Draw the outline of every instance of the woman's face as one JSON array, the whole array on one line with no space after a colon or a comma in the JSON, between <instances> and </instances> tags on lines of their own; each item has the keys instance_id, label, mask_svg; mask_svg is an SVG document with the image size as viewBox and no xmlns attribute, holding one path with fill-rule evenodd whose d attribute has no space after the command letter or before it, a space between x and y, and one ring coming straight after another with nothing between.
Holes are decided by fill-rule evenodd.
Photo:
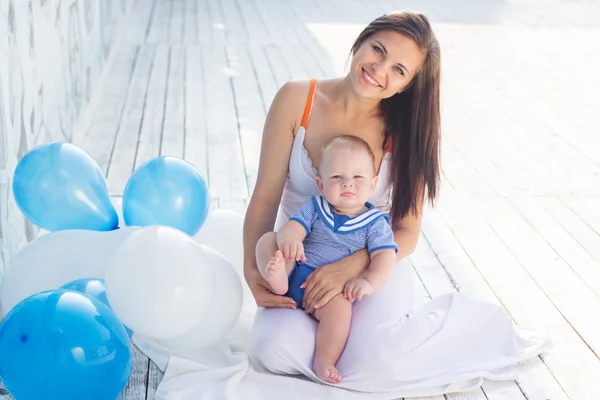
<instances>
[{"instance_id":1,"label":"woman's face","mask_svg":"<svg viewBox=\"0 0 600 400\"><path fill-rule=\"evenodd\" d=\"M366 39L361 45L352 59L350 72L352 81L357 93L363 97L381 99L388 98L403 90L410 82L424 62L425 56L413 40L395 31L386 30L375 33Z\"/></svg>"}]
</instances>

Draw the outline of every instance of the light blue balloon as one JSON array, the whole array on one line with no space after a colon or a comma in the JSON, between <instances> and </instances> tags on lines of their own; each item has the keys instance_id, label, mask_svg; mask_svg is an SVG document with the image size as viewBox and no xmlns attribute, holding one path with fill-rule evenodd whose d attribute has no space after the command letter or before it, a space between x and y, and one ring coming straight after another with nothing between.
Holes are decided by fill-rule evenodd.
<instances>
[{"instance_id":1,"label":"light blue balloon","mask_svg":"<svg viewBox=\"0 0 600 400\"><path fill-rule=\"evenodd\" d=\"M122 203L125 224L129 226L142 226L161 225L176 228L192 236L197 233L205 221L208 214L210 202L208 187L205 180L196 168L189 163L179 158L168 156L160 156L149 161L139 167L130 177L124 191Z\"/></svg>"},{"instance_id":2,"label":"light blue balloon","mask_svg":"<svg viewBox=\"0 0 600 400\"><path fill-rule=\"evenodd\" d=\"M101 301L104 304L112 310L107 297L105 289L105 283L103 279L86 278L69 282L61 287L60 289L70 290L86 294ZM125 328L130 338L132 337L133 333L130 329L125 326Z\"/></svg>"},{"instance_id":3,"label":"light blue balloon","mask_svg":"<svg viewBox=\"0 0 600 400\"><path fill-rule=\"evenodd\" d=\"M50 143L37 146L24 155L15 169L13 181L13 190L16 203L25 216L34 224L49 231L55 231L69 229L84 229L102 231L115 230L118 226L118 217L110 198L105 179L98 165L89 154L82 149L70 143Z\"/></svg>"},{"instance_id":4,"label":"light blue balloon","mask_svg":"<svg viewBox=\"0 0 600 400\"><path fill-rule=\"evenodd\" d=\"M50 399L116 400L128 383L132 369L132 345L123 326L111 310L98 300L82 293L65 290L49 290L30 296L18 304L9 312L0 326L0 377L8 390L17 400Z\"/></svg>"}]
</instances>

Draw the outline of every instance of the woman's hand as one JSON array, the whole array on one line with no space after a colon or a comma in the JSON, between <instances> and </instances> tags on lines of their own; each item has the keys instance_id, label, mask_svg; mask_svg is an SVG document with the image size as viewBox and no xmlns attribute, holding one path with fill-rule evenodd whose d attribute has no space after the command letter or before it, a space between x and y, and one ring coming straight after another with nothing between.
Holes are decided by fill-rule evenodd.
<instances>
[{"instance_id":1,"label":"woman's hand","mask_svg":"<svg viewBox=\"0 0 600 400\"><path fill-rule=\"evenodd\" d=\"M323 266L317 269L308 276L301 288L305 288L303 303L304 309L310 312L325 305L335 296L343 292L344 287L347 282L360 276L368 266L369 261L369 257L366 250L361 250L337 262Z\"/></svg>"},{"instance_id":2,"label":"woman's hand","mask_svg":"<svg viewBox=\"0 0 600 400\"><path fill-rule=\"evenodd\" d=\"M269 285L260 274L258 270L253 270L248 272L247 272L245 277L249 287L255 299L256 305L260 307L285 308L296 309L296 303L292 298L273 294L270 290L270 286Z\"/></svg>"}]
</instances>

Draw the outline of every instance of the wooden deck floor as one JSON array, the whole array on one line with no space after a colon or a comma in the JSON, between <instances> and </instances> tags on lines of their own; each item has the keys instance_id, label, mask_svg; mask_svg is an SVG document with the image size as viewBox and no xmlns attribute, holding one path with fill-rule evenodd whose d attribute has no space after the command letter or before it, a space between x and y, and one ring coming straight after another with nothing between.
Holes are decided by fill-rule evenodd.
<instances>
[{"instance_id":1,"label":"wooden deck floor","mask_svg":"<svg viewBox=\"0 0 600 400\"><path fill-rule=\"evenodd\" d=\"M365 1L347 0L138 0L96 105L90 111L88 128L78 134L74 142L90 152L106 174L111 194L121 195L128 177L138 165L158 155L174 155L191 161L207 178L215 201L220 207L243 210L255 183L263 120L276 90L288 79L322 78L341 74L352 40L367 22L389 10L402 8L423 11L431 18L442 46L443 74L443 187L439 204L426 212L419 248L412 257L423 299L456 290L475 297L501 303L517 323L553 334L554 352L523 364L519 382L487 382L476 392L435 397L429 400L527 400L600 399L600 359L600 124L597 114L600 109L600 7L590 1L573 2L550 0L545 2L474 0ZM134 372L123 399L152 399L162 375L144 355L136 351Z\"/></svg>"}]
</instances>

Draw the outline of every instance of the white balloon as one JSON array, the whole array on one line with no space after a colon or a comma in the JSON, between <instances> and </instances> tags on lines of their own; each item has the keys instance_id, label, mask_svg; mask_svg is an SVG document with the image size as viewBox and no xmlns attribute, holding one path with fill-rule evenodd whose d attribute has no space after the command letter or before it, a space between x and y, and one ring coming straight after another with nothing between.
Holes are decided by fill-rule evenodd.
<instances>
[{"instance_id":1,"label":"white balloon","mask_svg":"<svg viewBox=\"0 0 600 400\"><path fill-rule=\"evenodd\" d=\"M220 253L206 246L201 246L209 260L210 266L214 273L214 290L208 306L196 313L198 321L195 327L184 335L171 339L162 340L161 343L173 349L198 349L209 346L219 341L233 328L239 317L242 309L243 298L242 285L240 279L227 259Z\"/></svg>"},{"instance_id":2,"label":"white balloon","mask_svg":"<svg viewBox=\"0 0 600 400\"><path fill-rule=\"evenodd\" d=\"M231 264L239 276L243 287L244 300L244 304L254 304L254 298L245 280L243 270L244 259L243 236L244 214L236 211L221 209L216 209L210 213L202 227L194 237L195 241L200 244L211 248L222 254Z\"/></svg>"},{"instance_id":3,"label":"white balloon","mask_svg":"<svg viewBox=\"0 0 600 400\"><path fill-rule=\"evenodd\" d=\"M7 265L7 269L0 285L0 301L4 315L10 311L16 304L33 294L46 290L55 289L73 280L88 278L104 278L106 269L117 250L125 239L140 228L135 226L111 231L75 230L63 230L45 234L30 242L15 255Z\"/></svg>"},{"instance_id":4,"label":"white balloon","mask_svg":"<svg viewBox=\"0 0 600 400\"><path fill-rule=\"evenodd\" d=\"M141 228L124 241L106 272L105 283L107 296L113 310L118 318L133 331L151 338L161 339L181 336L195 326L200 315L205 312L213 295L214 281L215 277L204 250L191 237L177 229L165 226L150 226Z\"/></svg>"}]
</instances>

